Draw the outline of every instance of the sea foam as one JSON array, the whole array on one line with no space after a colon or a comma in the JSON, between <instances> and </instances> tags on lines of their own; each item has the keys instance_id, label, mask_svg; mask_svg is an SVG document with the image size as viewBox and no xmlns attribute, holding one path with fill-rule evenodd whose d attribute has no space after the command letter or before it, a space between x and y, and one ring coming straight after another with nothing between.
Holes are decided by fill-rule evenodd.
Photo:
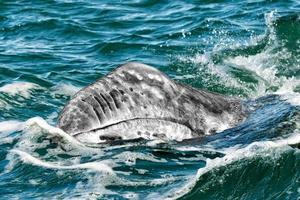
<instances>
[{"instance_id":1,"label":"sea foam","mask_svg":"<svg viewBox=\"0 0 300 200\"><path fill-rule=\"evenodd\" d=\"M91 169L97 171L103 172L111 174L115 174L114 173L111 167L108 166L108 165L101 162L91 162L80 164L71 165L67 166L43 161L23 151L15 149L11 150L11 152L20 156L21 160L26 163L29 163L34 165L39 166L46 168L53 169L61 169L65 170L78 169Z\"/></svg>"},{"instance_id":2,"label":"sea foam","mask_svg":"<svg viewBox=\"0 0 300 200\"><path fill-rule=\"evenodd\" d=\"M42 87L34 83L26 82L12 82L14 83L7 84L1 87L0 88L0 92L2 92L8 94L12 96L16 96L17 95L21 96L25 98L30 98L32 90L41 88Z\"/></svg>"}]
</instances>

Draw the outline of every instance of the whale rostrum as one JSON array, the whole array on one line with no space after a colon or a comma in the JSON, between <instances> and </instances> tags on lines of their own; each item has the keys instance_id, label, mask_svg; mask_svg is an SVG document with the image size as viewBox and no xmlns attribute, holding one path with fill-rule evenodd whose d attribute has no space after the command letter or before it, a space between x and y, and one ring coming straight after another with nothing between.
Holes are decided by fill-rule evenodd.
<instances>
[{"instance_id":1,"label":"whale rostrum","mask_svg":"<svg viewBox=\"0 0 300 200\"><path fill-rule=\"evenodd\" d=\"M179 141L207 134L211 134L235 126L245 118L245 113L242 103L237 99L193 88L189 86L177 83L154 67L139 63L132 62L120 66L105 76L94 83L84 88L77 93L64 108L61 113L59 118L58 127L82 142L87 143L99 143L112 140L125 139L131 139L141 137L148 139L153 139L157 138L175 140Z\"/></svg>"}]
</instances>

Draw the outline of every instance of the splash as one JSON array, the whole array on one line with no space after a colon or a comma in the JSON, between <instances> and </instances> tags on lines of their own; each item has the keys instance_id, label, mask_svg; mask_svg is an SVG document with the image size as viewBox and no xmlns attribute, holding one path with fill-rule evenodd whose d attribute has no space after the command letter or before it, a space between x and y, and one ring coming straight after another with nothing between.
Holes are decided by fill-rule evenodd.
<instances>
[{"instance_id":1,"label":"splash","mask_svg":"<svg viewBox=\"0 0 300 200\"><path fill-rule=\"evenodd\" d=\"M300 65L300 58L294 53L295 47L291 43L300 43L300 37L292 38L285 38L283 32L286 24L292 24L299 25L299 20L290 16L280 16L275 9L274 11L265 14L265 24L267 28L266 32L262 35L252 36L246 43L242 43L235 41L232 43L224 43L216 44L212 50L195 54L194 56L178 56L179 61L188 64L198 67L196 73L192 71L192 76L185 75L174 77L180 79L194 80L200 82L201 86L210 90L223 93L225 92L231 95L238 95L245 98L256 98L271 94L278 94L294 105L300 105L300 93L297 91L300 85L300 81L296 75ZM215 36L220 40L228 36L220 34ZM231 92L236 90L241 91L237 94Z\"/></svg>"},{"instance_id":2,"label":"splash","mask_svg":"<svg viewBox=\"0 0 300 200\"><path fill-rule=\"evenodd\" d=\"M36 118L32 118L26 121L25 126L27 130L27 131L42 132L49 134L53 136L58 136L63 139L67 141L68 143L78 147L84 147L84 145L62 130L56 127L54 127L50 125L43 119L39 117L34 117Z\"/></svg>"}]
</instances>

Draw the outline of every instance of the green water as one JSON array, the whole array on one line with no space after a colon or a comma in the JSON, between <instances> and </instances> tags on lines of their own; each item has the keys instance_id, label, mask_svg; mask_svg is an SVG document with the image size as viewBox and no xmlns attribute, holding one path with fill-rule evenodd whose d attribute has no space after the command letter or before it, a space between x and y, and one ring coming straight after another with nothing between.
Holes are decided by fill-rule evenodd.
<instances>
[{"instance_id":1,"label":"green water","mask_svg":"<svg viewBox=\"0 0 300 200\"><path fill-rule=\"evenodd\" d=\"M300 159L299 148L291 148L288 144L300 143L299 131L300 111L300 2L284 0L234 1L227 0L179 1L123 1L47 0L13 1L5 0L0 3L0 199L164 199L168 198L197 199L300 199ZM187 143L142 141L98 148L83 147L61 134L61 130L55 128L59 113L68 100L80 89L100 78L121 64L131 61L143 62L159 69L175 80L199 88L241 98L251 111L246 121L238 126L208 137L204 141ZM61 136L59 143L54 139Z\"/></svg>"}]
</instances>

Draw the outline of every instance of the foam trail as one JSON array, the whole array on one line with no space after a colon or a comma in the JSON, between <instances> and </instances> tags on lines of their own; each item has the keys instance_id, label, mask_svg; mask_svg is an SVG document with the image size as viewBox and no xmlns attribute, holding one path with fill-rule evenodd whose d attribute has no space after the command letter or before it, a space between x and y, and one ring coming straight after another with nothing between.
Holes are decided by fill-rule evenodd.
<instances>
[{"instance_id":1,"label":"foam trail","mask_svg":"<svg viewBox=\"0 0 300 200\"><path fill-rule=\"evenodd\" d=\"M115 174L112 169L112 168L105 164L100 162L90 162L82 164L78 164L67 166L63 166L56 164L46 162L34 157L27 153L19 150L14 149L16 150L11 150L12 153L18 154L23 161L23 162L28 163L46 168L53 169L61 169L65 170L76 169L91 169L96 171L103 172L110 174Z\"/></svg>"}]
</instances>

